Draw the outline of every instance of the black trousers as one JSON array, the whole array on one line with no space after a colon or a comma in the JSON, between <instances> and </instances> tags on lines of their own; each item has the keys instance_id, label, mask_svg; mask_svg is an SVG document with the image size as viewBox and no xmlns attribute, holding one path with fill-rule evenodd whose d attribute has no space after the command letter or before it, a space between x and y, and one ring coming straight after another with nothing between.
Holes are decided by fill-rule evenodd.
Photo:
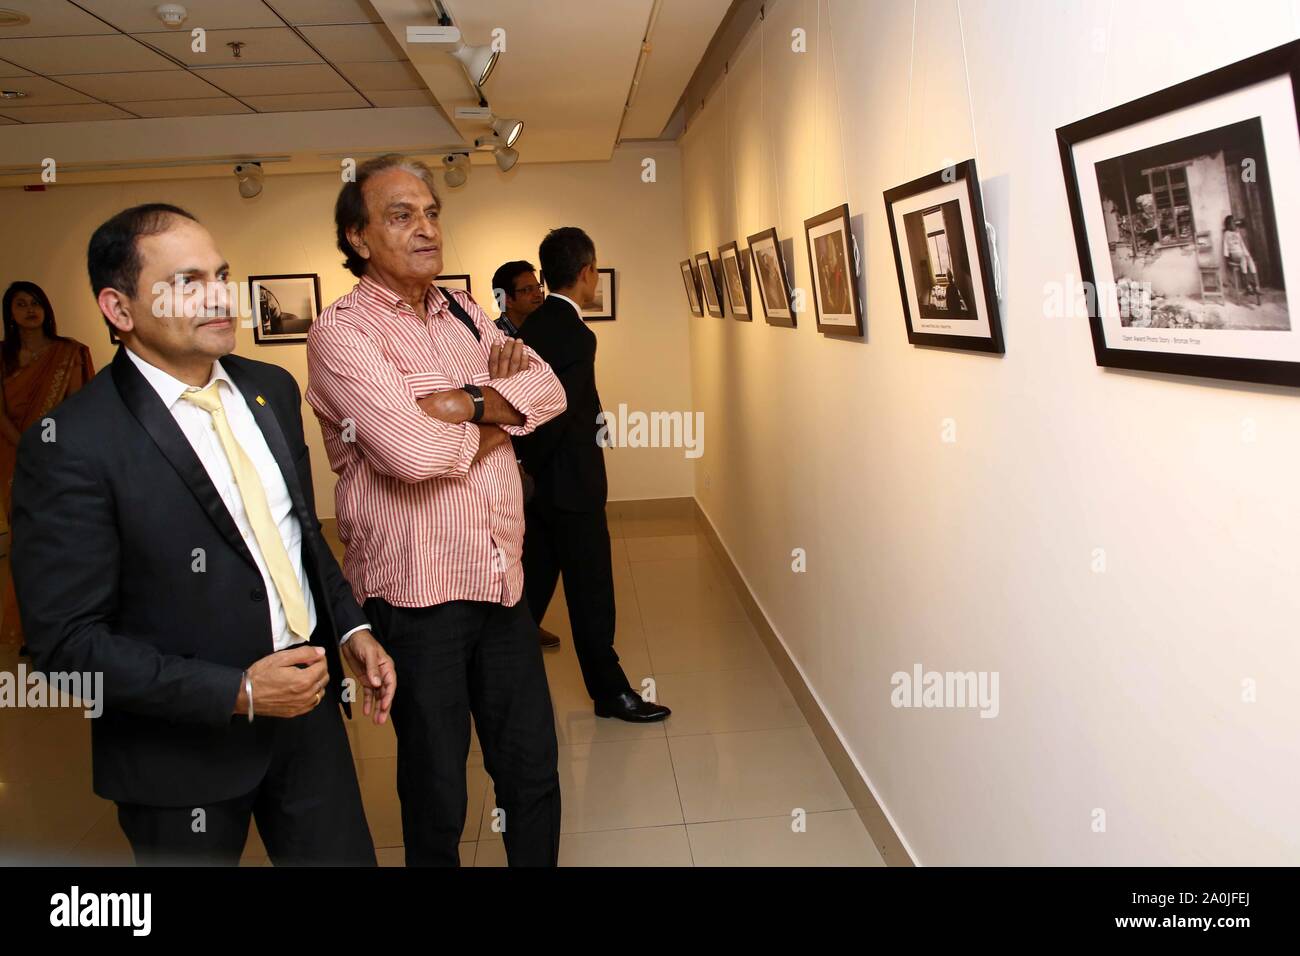
<instances>
[{"instance_id":1,"label":"black trousers","mask_svg":"<svg viewBox=\"0 0 1300 956\"><path fill-rule=\"evenodd\" d=\"M235 799L194 807L161 807L118 803L118 821L132 846L137 865L237 865L247 841L250 817L255 819L270 859L276 865L376 865L375 851L363 808L352 757L338 704L323 703L307 714L292 719L255 718L277 722L270 766L256 790Z\"/></svg>"},{"instance_id":2,"label":"black trousers","mask_svg":"<svg viewBox=\"0 0 1300 956\"><path fill-rule=\"evenodd\" d=\"M399 683L391 714L398 741L397 776L407 866L459 866L459 844L467 810L466 770L472 713L499 807L504 813L503 837L510 866L557 866L561 809L554 715L535 627L522 600L513 607L478 601L454 601L423 608L396 607L376 597L365 601L365 611L380 642L393 659Z\"/></svg>"},{"instance_id":3,"label":"black trousers","mask_svg":"<svg viewBox=\"0 0 1300 956\"><path fill-rule=\"evenodd\" d=\"M533 619L539 626L553 597L558 577L562 574L573 640L586 688L593 700L606 699L631 689L614 647L616 616L610 538L604 509L588 512L566 512L536 498L526 506L526 531L523 552L526 597Z\"/></svg>"}]
</instances>

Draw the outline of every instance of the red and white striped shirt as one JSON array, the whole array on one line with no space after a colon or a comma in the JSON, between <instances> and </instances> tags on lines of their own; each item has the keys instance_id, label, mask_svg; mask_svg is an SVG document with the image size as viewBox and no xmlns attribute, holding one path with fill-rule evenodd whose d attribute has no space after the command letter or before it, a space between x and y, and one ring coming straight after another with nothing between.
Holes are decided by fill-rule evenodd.
<instances>
[{"instance_id":1,"label":"red and white striped shirt","mask_svg":"<svg viewBox=\"0 0 1300 956\"><path fill-rule=\"evenodd\" d=\"M440 290L431 287L426 297L427 322L394 292L364 276L352 291L325 309L308 334L308 400L320 423L331 468L337 474L336 503L339 536L346 549L342 569L359 602L377 596L396 606L427 607L454 600L479 600L513 606L522 596L524 520L520 479L512 448L505 442L475 464L480 429L473 423L448 424L424 413L415 402L435 392L473 384L492 387L525 418L522 426L502 426L510 435L525 435L566 409L565 393L551 368L529 348L529 368L505 379L490 379L488 361L491 346L507 339L465 291L450 290L480 331L479 342L452 312Z\"/></svg>"}]
</instances>

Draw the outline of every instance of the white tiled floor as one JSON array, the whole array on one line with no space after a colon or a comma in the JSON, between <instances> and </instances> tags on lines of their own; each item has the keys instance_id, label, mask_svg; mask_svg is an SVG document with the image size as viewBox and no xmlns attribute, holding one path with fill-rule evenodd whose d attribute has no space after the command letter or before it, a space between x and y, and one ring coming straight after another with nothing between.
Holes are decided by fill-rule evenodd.
<instances>
[{"instance_id":1,"label":"white tiled floor","mask_svg":"<svg viewBox=\"0 0 1300 956\"><path fill-rule=\"evenodd\" d=\"M752 626L721 567L690 518L622 518L611 520L618 618L616 646L634 688L653 678L658 698L675 711L663 724L635 725L593 717L574 653L561 590L543 623L563 639L560 648L544 653L558 732L562 799L561 866L884 865L854 809ZM0 859L40 862L130 863L129 850L117 826L115 808L90 792L88 724L76 710L0 710ZM394 784L396 744L392 731L356 718L348 726L362 794L381 865L402 866L400 814ZM493 791L475 738L466 771L470 799L461 851L462 865L501 866L507 862L500 834L493 831ZM244 856L250 866L266 863L265 851L254 829ZM15 670L14 649L0 647L0 670Z\"/></svg>"}]
</instances>

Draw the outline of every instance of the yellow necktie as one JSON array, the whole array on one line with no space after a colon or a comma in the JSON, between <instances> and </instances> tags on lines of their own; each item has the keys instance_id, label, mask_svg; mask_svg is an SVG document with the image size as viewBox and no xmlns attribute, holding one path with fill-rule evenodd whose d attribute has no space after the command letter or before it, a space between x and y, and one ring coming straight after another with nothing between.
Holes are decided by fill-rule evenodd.
<instances>
[{"instance_id":1,"label":"yellow necktie","mask_svg":"<svg viewBox=\"0 0 1300 956\"><path fill-rule=\"evenodd\" d=\"M227 420L218 390L219 383L215 380L204 389L190 389L181 396L209 412L220 443L232 469L247 517L284 609L290 630L297 637L304 640L309 639L309 615L303 593L277 526L271 514L261 479L253 463L236 440Z\"/></svg>"}]
</instances>

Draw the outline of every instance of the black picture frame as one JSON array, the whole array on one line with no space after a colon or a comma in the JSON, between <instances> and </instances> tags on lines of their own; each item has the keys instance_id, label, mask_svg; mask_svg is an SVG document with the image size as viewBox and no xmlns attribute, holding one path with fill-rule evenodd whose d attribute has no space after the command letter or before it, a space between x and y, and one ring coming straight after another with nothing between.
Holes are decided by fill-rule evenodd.
<instances>
[{"instance_id":1,"label":"black picture frame","mask_svg":"<svg viewBox=\"0 0 1300 956\"><path fill-rule=\"evenodd\" d=\"M998 354L1005 352L993 265L975 160L969 159L884 191L884 199L909 344L951 348ZM930 250L913 248L913 236L906 233L930 214L957 217L953 241L945 235L942 248L950 253L949 279L943 290L958 288L955 298L960 304L946 316L937 307L927 316L925 300L920 296L921 284L920 263L932 270L933 264L923 257ZM951 192L947 187L963 182L975 243L974 258L979 267L980 288L975 288L969 264L972 254L962 228L960 202L952 199L904 214L906 243L900 241L895 206L904 201L940 191ZM972 321L971 334L954 334L924 330L927 322L961 325ZM909 293L907 270L912 271L914 293ZM988 335L974 334L986 324ZM931 292L938 298L938 287L940 276Z\"/></svg>"},{"instance_id":2,"label":"black picture frame","mask_svg":"<svg viewBox=\"0 0 1300 956\"><path fill-rule=\"evenodd\" d=\"M448 274L439 276L432 281L435 286L461 289L472 296L472 282L470 274ZM463 285L459 284L463 281Z\"/></svg>"},{"instance_id":3,"label":"black picture frame","mask_svg":"<svg viewBox=\"0 0 1300 956\"><path fill-rule=\"evenodd\" d=\"M708 251L696 253L695 259L700 277L702 297L706 310L711 317L725 318L723 291L713 268L713 262ZM716 312L714 304L709 301L709 291L713 292L713 302L716 302Z\"/></svg>"},{"instance_id":4,"label":"black picture frame","mask_svg":"<svg viewBox=\"0 0 1300 956\"><path fill-rule=\"evenodd\" d=\"M679 264L685 289L687 294L688 304L692 314L696 316L703 316L704 312L698 275L692 259L684 259Z\"/></svg>"},{"instance_id":5,"label":"black picture frame","mask_svg":"<svg viewBox=\"0 0 1300 956\"><path fill-rule=\"evenodd\" d=\"M604 294L602 289L602 305L600 309L593 308L580 310L581 318L585 321L612 321L616 319L616 277L614 268L598 268L598 272L601 278L608 277L608 300L607 307L603 300Z\"/></svg>"},{"instance_id":6,"label":"black picture frame","mask_svg":"<svg viewBox=\"0 0 1300 956\"><path fill-rule=\"evenodd\" d=\"M306 341L309 329L321 312L321 291L319 274L305 274L250 275L248 280L252 307L252 324L256 345L283 344ZM275 290L267 285L276 282L282 283L291 282L310 285L312 315L306 320L295 313L289 313L287 320L281 310ZM269 295L268 301L264 302L263 290ZM275 331L278 324L283 331Z\"/></svg>"},{"instance_id":7,"label":"black picture frame","mask_svg":"<svg viewBox=\"0 0 1300 956\"><path fill-rule=\"evenodd\" d=\"M1088 227L1089 211L1085 208L1076 156L1079 147L1101 135L1129 129L1272 80L1289 77L1296 126L1300 130L1300 39L1058 128L1056 133L1083 287L1093 293L1085 295L1097 366L1277 385L1300 386L1300 361L1117 347L1107 341L1096 265L1091 254ZM1161 144L1162 149L1230 128L1219 119L1212 121L1219 129L1205 128L1205 132ZM1271 169L1270 182L1298 174L1299 170ZM1134 254L1146 235L1130 227ZM1206 269L1201 270L1202 301L1206 300ZM1202 245L1198 222L1193 224L1196 248ZM1297 332L1294 316L1288 318L1290 333ZM1086 169L1088 175L1100 177L1100 169ZM1281 246L1275 250L1281 270ZM1260 282L1257 272L1255 282L1257 299ZM1286 304L1283 313L1297 312ZM1140 152L1149 152L1158 147L1147 147ZM1274 206L1274 216L1282 211ZM1272 203L1271 187L1267 198Z\"/></svg>"},{"instance_id":8,"label":"black picture frame","mask_svg":"<svg viewBox=\"0 0 1300 956\"><path fill-rule=\"evenodd\" d=\"M810 275L813 288L814 312L818 331L832 336L859 337L863 336L863 322L862 305L859 290L859 279L854 256L854 242L848 204L845 203L805 220L805 237L809 259ZM841 312L823 308L822 285L817 263L819 250L824 250L832 266L837 258L842 260L849 302L836 301L828 302L827 306L842 304L850 306L850 310ZM818 246L817 239L812 234L815 229L833 223L840 227L827 234L841 236L842 242L838 244L832 241ZM823 321L823 315L850 315L854 324ZM833 291L841 295L844 291L842 287Z\"/></svg>"},{"instance_id":9,"label":"black picture frame","mask_svg":"<svg viewBox=\"0 0 1300 956\"><path fill-rule=\"evenodd\" d=\"M750 270L748 262L749 251L748 247L742 247L734 240L718 247L718 261L723 277L723 285L726 290L728 300L731 304L732 317L739 321L753 321L750 285ZM736 277L741 290L740 300L738 303L725 267L728 257L734 257L736 264Z\"/></svg>"},{"instance_id":10,"label":"black picture frame","mask_svg":"<svg viewBox=\"0 0 1300 956\"><path fill-rule=\"evenodd\" d=\"M746 237L751 257L761 304L765 313L765 319L768 324L780 327L796 328L797 319L777 231L774 227ZM771 259L766 261L761 257L770 253ZM764 286L772 286L771 290Z\"/></svg>"}]
</instances>

